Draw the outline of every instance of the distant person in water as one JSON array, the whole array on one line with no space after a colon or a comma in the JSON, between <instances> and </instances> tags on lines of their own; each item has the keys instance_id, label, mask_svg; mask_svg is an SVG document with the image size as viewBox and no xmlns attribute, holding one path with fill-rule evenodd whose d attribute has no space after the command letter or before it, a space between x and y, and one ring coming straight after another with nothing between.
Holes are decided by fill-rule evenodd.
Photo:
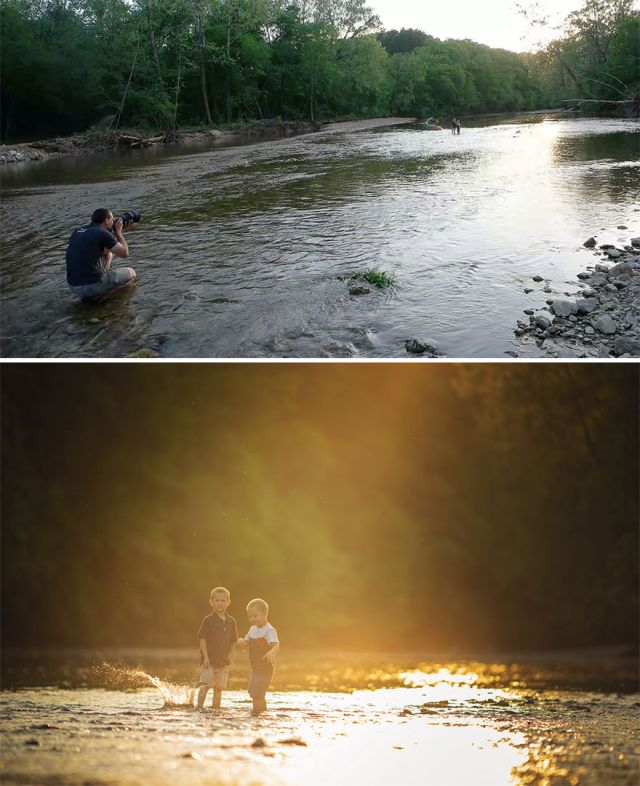
<instances>
[{"instance_id":1,"label":"distant person in water","mask_svg":"<svg viewBox=\"0 0 640 786\"><path fill-rule=\"evenodd\" d=\"M223 587L216 587L210 592L209 603L214 612L203 618L198 634L200 650L200 680L197 698L197 709L203 709L208 690L213 689L212 708L217 710L221 708L222 691L227 688L229 666L238 637L236 622L227 612L231 599L229 590Z\"/></svg>"},{"instance_id":2,"label":"distant person in water","mask_svg":"<svg viewBox=\"0 0 640 786\"><path fill-rule=\"evenodd\" d=\"M129 249L123 233L122 219L115 220L112 212L105 208L98 208L92 215L90 224L75 230L70 237L66 253L67 282L72 292L84 300L107 294L112 290L121 288L135 281L136 273L132 268L112 268L112 261L114 256L125 258L129 256Z\"/></svg>"},{"instance_id":3,"label":"distant person in water","mask_svg":"<svg viewBox=\"0 0 640 786\"><path fill-rule=\"evenodd\" d=\"M239 647L244 650L248 649L251 672L248 689L253 702L252 714L257 715L266 710L266 694L273 676L276 659L280 646L276 629L268 621L269 606L263 599L257 598L250 601L247 607L247 611L250 627L244 638L238 640Z\"/></svg>"}]
</instances>

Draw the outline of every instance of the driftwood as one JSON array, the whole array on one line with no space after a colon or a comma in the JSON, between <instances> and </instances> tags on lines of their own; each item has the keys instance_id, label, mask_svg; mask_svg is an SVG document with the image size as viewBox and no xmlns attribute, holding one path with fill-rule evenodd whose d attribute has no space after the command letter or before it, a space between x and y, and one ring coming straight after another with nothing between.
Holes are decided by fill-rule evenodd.
<instances>
[{"instance_id":1,"label":"driftwood","mask_svg":"<svg viewBox=\"0 0 640 786\"><path fill-rule=\"evenodd\" d=\"M141 135L135 135L120 133L117 133L115 140L116 146L127 146L131 148L147 147L165 141L166 136L164 133L153 137L145 137Z\"/></svg>"}]
</instances>

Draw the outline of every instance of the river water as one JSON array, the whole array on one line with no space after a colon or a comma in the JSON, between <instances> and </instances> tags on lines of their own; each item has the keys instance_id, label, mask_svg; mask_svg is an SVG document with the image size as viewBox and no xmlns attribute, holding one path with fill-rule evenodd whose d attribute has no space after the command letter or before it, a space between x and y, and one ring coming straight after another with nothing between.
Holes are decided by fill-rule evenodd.
<instances>
[{"instance_id":1,"label":"river water","mask_svg":"<svg viewBox=\"0 0 640 786\"><path fill-rule=\"evenodd\" d=\"M89 670L85 688L76 684L24 687L0 693L3 742L0 769L3 783L39 786L149 786L321 786L388 785L481 786L634 786L640 774L637 679L628 683L613 672L581 663L559 668L550 662L527 665L501 662L436 662L378 656L368 664L361 659L312 658L277 671L267 714L251 718L249 699L235 675L220 712L196 712L191 705L192 689L135 668L102 664Z\"/></svg>"},{"instance_id":2,"label":"river water","mask_svg":"<svg viewBox=\"0 0 640 786\"><path fill-rule=\"evenodd\" d=\"M482 118L456 136L417 124L344 133L327 132L221 149L150 150L26 164L3 171L2 226L2 348L5 357L122 357L145 346L166 357L325 357L403 358L407 338L431 338L445 357L505 357L504 353L543 354L542 348L520 346L512 333L525 308L540 308L549 297L577 292L576 274L594 261L593 253L581 245L589 237L623 246L640 233L639 123L631 120ZM98 306L76 303L65 286L64 253L69 235L101 204L119 211L135 208L143 213L143 222L128 233L132 264L139 276L136 287ZM393 275L393 286L356 296L348 292L353 283L341 277L370 268Z\"/></svg>"}]
</instances>

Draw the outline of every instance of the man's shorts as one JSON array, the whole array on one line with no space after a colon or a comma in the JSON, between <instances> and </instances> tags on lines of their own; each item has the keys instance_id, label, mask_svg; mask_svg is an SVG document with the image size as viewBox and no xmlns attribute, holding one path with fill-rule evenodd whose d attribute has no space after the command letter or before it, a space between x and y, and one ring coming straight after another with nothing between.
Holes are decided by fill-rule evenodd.
<instances>
[{"instance_id":1,"label":"man's shorts","mask_svg":"<svg viewBox=\"0 0 640 786\"><path fill-rule=\"evenodd\" d=\"M200 672L200 685L211 687L215 690L223 690L227 688L229 668L228 666L211 666L207 668L201 665Z\"/></svg>"},{"instance_id":2,"label":"man's shorts","mask_svg":"<svg viewBox=\"0 0 640 786\"><path fill-rule=\"evenodd\" d=\"M104 294L112 289L120 287L129 282L135 280L136 274L132 268L127 267L123 268L112 268L104 273L102 279L95 283L80 285L69 285L70 290L80 298L85 299L95 297Z\"/></svg>"}]
</instances>

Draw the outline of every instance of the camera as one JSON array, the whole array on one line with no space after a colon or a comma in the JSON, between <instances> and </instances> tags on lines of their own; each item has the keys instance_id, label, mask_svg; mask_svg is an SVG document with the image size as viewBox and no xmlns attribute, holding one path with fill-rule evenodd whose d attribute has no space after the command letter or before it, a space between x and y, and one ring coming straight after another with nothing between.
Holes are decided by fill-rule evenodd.
<instances>
[{"instance_id":1,"label":"camera","mask_svg":"<svg viewBox=\"0 0 640 786\"><path fill-rule=\"evenodd\" d=\"M138 211L126 211L121 215L114 218L114 225L117 220L122 220L123 229L134 223L139 223L141 219L141 213Z\"/></svg>"}]
</instances>

